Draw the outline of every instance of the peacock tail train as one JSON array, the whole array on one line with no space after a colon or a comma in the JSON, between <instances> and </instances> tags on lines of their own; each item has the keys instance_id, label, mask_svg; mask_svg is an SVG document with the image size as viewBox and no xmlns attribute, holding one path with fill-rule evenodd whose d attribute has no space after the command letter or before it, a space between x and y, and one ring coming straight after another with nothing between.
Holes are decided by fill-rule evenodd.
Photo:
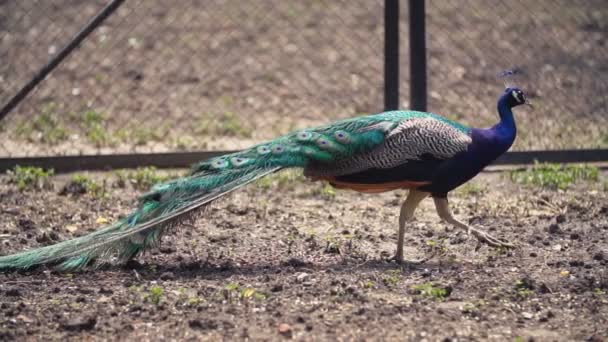
<instances>
[{"instance_id":1,"label":"peacock tail train","mask_svg":"<svg viewBox=\"0 0 608 342\"><path fill-rule=\"evenodd\" d=\"M364 163L383 163L381 152L391 146L387 142L392 134L408 130L407 122L419 122L414 127L419 134L424 134L424 126L438 127L448 134L463 136L462 141L467 140L470 129L434 114L411 111L395 111L338 121L329 125L297 131L242 151L213 158L194 165L188 176L154 186L151 191L141 196L137 210L113 224L91 234L48 246L0 257L0 270L26 269L38 265L51 264L62 270L75 270L91 264L120 263L127 261L146 249L156 246L168 229L191 217L196 210L204 207L216 199L255 180L285 168L305 168L306 174L345 173L355 170ZM425 139L411 139L410 145L425 143Z\"/></svg>"}]
</instances>

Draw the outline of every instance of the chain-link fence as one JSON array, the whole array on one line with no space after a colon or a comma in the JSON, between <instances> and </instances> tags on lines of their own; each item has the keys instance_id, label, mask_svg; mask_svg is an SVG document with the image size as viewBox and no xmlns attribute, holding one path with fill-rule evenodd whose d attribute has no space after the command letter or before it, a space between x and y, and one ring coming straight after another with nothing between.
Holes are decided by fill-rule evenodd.
<instances>
[{"instance_id":1,"label":"chain-link fence","mask_svg":"<svg viewBox=\"0 0 608 342\"><path fill-rule=\"evenodd\" d=\"M127 1L63 63L15 110L3 121L1 155L41 155L91 153L142 152L221 148L234 149L287 132L292 129L382 109L383 69L383 1L183 1ZM104 5L105 1L87 2L65 1L39 3L27 1L5 2L1 7L6 18L3 35L3 55L8 54L8 64L2 67L3 84L0 98L3 102L90 17Z\"/></svg>"},{"instance_id":2,"label":"chain-link fence","mask_svg":"<svg viewBox=\"0 0 608 342\"><path fill-rule=\"evenodd\" d=\"M514 146L515 150L607 147L608 143L608 2L600 0L580 1L558 0L533 1L469 0L427 0L427 37L429 84L429 109L474 126L489 126L496 122L496 98L503 84L494 76L503 69L518 67L524 72L523 77L517 80L535 106L535 110L519 107L515 112L518 128L518 136Z\"/></svg>"},{"instance_id":3,"label":"chain-link fence","mask_svg":"<svg viewBox=\"0 0 608 342\"><path fill-rule=\"evenodd\" d=\"M300 128L329 122L339 118L383 110L383 1L278 1L197 1L129 0L120 7L30 95L0 123L0 157L195 150L235 149ZM603 147L608 145L607 119L608 57L608 2L601 0L569 1L427 0L427 46L429 85L429 110L474 126L487 126L496 121L495 102L503 84L494 76L505 68L520 67L526 74L523 87L535 103L536 111L518 110L519 136L516 149ZM0 1L0 103L5 103L60 47L108 2L59 0L49 1ZM407 19L407 4L402 1L401 38L401 107L409 106Z\"/></svg>"}]
</instances>

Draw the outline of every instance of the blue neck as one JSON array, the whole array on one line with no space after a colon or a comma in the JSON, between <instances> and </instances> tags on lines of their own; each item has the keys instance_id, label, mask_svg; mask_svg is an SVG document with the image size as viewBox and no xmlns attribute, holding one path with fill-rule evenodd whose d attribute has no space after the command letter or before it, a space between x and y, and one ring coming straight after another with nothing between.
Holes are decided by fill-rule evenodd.
<instances>
[{"instance_id":1,"label":"blue neck","mask_svg":"<svg viewBox=\"0 0 608 342\"><path fill-rule=\"evenodd\" d=\"M509 142L509 146L514 140L516 135L516 127L514 118L512 110L508 104L507 97L503 96L498 102L497 108L500 116L500 122L492 128L499 136L501 138L505 140L505 142Z\"/></svg>"}]
</instances>

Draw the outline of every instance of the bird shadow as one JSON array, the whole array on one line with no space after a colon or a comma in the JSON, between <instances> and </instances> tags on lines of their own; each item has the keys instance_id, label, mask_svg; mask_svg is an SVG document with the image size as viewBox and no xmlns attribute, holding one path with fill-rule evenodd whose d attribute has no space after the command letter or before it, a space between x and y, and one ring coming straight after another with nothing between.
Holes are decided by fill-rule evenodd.
<instances>
[{"instance_id":1,"label":"bird shadow","mask_svg":"<svg viewBox=\"0 0 608 342\"><path fill-rule=\"evenodd\" d=\"M262 276L283 275L289 275L303 272L310 273L327 273L337 275L360 274L371 272L386 272L392 270L400 270L407 274L427 273L434 270L441 270L447 267L453 269L462 266L455 262L451 262L448 266L445 262L437 261L427 261L423 263L412 263L398 264L387 259L361 260L338 260L334 262L317 264L294 258L278 263L263 262L249 263L237 263L231 260L226 260L221 262L197 261L171 265L154 263L127 265L115 271L130 277L135 273L143 280L154 280L165 277L175 280L204 279L223 279L238 276L249 277L253 278Z\"/></svg>"}]
</instances>

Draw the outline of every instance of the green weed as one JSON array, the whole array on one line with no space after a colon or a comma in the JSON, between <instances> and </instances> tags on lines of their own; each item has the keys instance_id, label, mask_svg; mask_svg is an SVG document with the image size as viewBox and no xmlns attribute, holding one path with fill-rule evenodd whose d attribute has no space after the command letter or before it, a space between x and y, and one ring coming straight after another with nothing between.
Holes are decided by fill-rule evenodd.
<instances>
[{"instance_id":1,"label":"green weed","mask_svg":"<svg viewBox=\"0 0 608 342\"><path fill-rule=\"evenodd\" d=\"M387 286L392 287L396 286L399 282L401 279L401 271L399 270L388 270L382 278L383 283Z\"/></svg>"},{"instance_id":2,"label":"green weed","mask_svg":"<svg viewBox=\"0 0 608 342\"><path fill-rule=\"evenodd\" d=\"M522 297L526 297L530 296L534 294L534 285L532 280L525 278L523 279L517 280L514 285L517 294Z\"/></svg>"},{"instance_id":3,"label":"green weed","mask_svg":"<svg viewBox=\"0 0 608 342\"><path fill-rule=\"evenodd\" d=\"M429 297L436 300L443 300L448 297L450 293L449 289L437 286L436 286L431 282L421 284L412 286L412 290L413 290L417 293L422 295L426 297Z\"/></svg>"},{"instance_id":4,"label":"green weed","mask_svg":"<svg viewBox=\"0 0 608 342\"><path fill-rule=\"evenodd\" d=\"M18 124L16 128L15 133L18 138L23 138L31 142L38 142L52 144L56 144L67 139L69 135L67 131L60 122L56 111L57 105L51 102L43 106L39 115L32 119L28 119Z\"/></svg>"},{"instance_id":5,"label":"green weed","mask_svg":"<svg viewBox=\"0 0 608 342\"><path fill-rule=\"evenodd\" d=\"M192 307L197 306L205 301L204 298L198 297L189 297L186 302L186 305Z\"/></svg>"},{"instance_id":6,"label":"green weed","mask_svg":"<svg viewBox=\"0 0 608 342\"><path fill-rule=\"evenodd\" d=\"M124 188L127 184L131 184L135 189L142 190L146 190L159 183L161 183L173 178L173 176L159 173L155 167L142 167L131 171L123 170L116 171L115 174L117 178L115 185L118 187Z\"/></svg>"},{"instance_id":7,"label":"green weed","mask_svg":"<svg viewBox=\"0 0 608 342\"><path fill-rule=\"evenodd\" d=\"M113 137L109 134L104 125L105 118L103 114L94 110L88 110L81 114L80 117L87 139L97 147L101 147L115 144Z\"/></svg>"},{"instance_id":8,"label":"green weed","mask_svg":"<svg viewBox=\"0 0 608 342\"><path fill-rule=\"evenodd\" d=\"M65 190L69 192L70 187L75 187L76 190L70 192L80 192L78 189L82 189L82 192L88 193L94 197L100 198L106 196L106 190L104 186L99 184L89 177L85 175L74 175L68 185L66 185Z\"/></svg>"},{"instance_id":9,"label":"green weed","mask_svg":"<svg viewBox=\"0 0 608 342\"><path fill-rule=\"evenodd\" d=\"M46 170L37 167L17 166L14 169L7 172L8 176L8 182L12 184L16 184L19 190L36 189L52 189L52 184L49 179L54 173L53 169Z\"/></svg>"},{"instance_id":10,"label":"green weed","mask_svg":"<svg viewBox=\"0 0 608 342\"><path fill-rule=\"evenodd\" d=\"M143 127L139 127L132 130L130 135L134 144L138 146L144 145L151 141L158 141L162 139L164 135L157 131L149 128Z\"/></svg>"},{"instance_id":11,"label":"green weed","mask_svg":"<svg viewBox=\"0 0 608 342\"><path fill-rule=\"evenodd\" d=\"M481 308L488 304L487 303L487 302L482 299L479 300L475 302L469 302L464 305L461 309L463 313L475 316L479 314Z\"/></svg>"},{"instance_id":12,"label":"green weed","mask_svg":"<svg viewBox=\"0 0 608 342\"><path fill-rule=\"evenodd\" d=\"M194 132L198 134L217 135L222 135L229 136L250 138L253 133L252 129L243 125L237 116L232 112L225 112L219 116L212 114L206 114L204 118L200 119Z\"/></svg>"},{"instance_id":13,"label":"green weed","mask_svg":"<svg viewBox=\"0 0 608 342\"><path fill-rule=\"evenodd\" d=\"M466 195L479 195L484 193L486 189L486 188L475 182L471 181L469 182L464 184L455 190L458 194L459 193Z\"/></svg>"},{"instance_id":14,"label":"green weed","mask_svg":"<svg viewBox=\"0 0 608 342\"><path fill-rule=\"evenodd\" d=\"M325 252L331 254L341 254L343 245L343 241L337 237L332 234L327 234L324 238L326 242Z\"/></svg>"},{"instance_id":15,"label":"green weed","mask_svg":"<svg viewBox=\"0 0 608 342\"><path fill-rule=\"evenodd\" d=\"M446 255L449 251L447 244L447 242L445 238L439 238L438 240L430 239L426 241L426 245L431 248L434 252L439 253L442 255Z\"/></svg>"},{"instance_id":16,"label":"green weed","mask_svg":"<svg viewBox=\"0 0 608 342\"><path fill-rule=\"evenodd\" d=\"M171 127L169 122L165 124L154 128L142 126L131 125L127 127L116 130L113 135L113 140L125 143L130 143L136 146L142 146L151 141L161 141L166 137Z\"/></svg>"},{"instance_id":17,"label":"green weed","mask_svg":"<svg viewBox=\"0 0 608 342\"><path fill-rule=\"evenodd\" d=\"M375 283L375 282L371 280L366 280L368 281L363 282L363 287L369 289L370 289L374 288L376 284Z\"/></svg>"},{"instance_id":18,"label":"green weed","mask_svg":"<svg viewBox=\"0 0 608 342\"><path fill-rule=\"evenodd\" d=\"M295 183L303 181L305 179L301 170L286 170L276 173L272 174L260 179L255 182L256 186L257 186L263 189L268 189L272 187L275 187L283 189L291 189L294 187Z\"/></svg>"},{"instance_id":19,"label":"green weed","mask_svg":"<svg viewBox=\"0 0 608 342\"><path fill-rule=\"evenodd\" d=\"M332 187L329 183L325 183L322 188L321 188L319 193L321 196L322 197L326 199L332 199L336 196L336 192L333 186Z\"/></svg>"},{"instance_id":20,"label":"green weed","mask_svg":"<svg viewBox=\"0 0 608 342\"><path fill-rule=\"evenodd\" d=\"M183 150L182 151L190 149L196 146L196 142L192 137L188 136L179 136L175 138L174 143L175 147L179 150Z\"/></svg>"},{"instance_id":21,"label":"green weed","mask_svg":"<svg viewBox=\"0 0 608 342\"><path fill-rule=\"evenodd\" d=\"M256 290L253 288L245 287L241 288L238 284L234 283L228 283L224 288L224 295L227 299L230 298L235 297L239 299L249 299L264 300L269 296L267 294Z\"/></svg>"},{"instance_id":22,"label":"green weed","mask_svg":"<svg viewBox=\"0 0 608 342\"><path fill-rule=\"evenodd\" d=\"M146 294L145 299L156 305L158 305L162 299L162 298L164 291L161 287L156 286L152 286L149 290L148 294Z\"/></svg>"},{"instance_id":23,"label":"green weed","mask_svg":"<svg viewBox=\"0 0 608 342\"><path fill-rule=\"evenodd\" d=\"M599 172L597 167L586 165L569 165L563 166L558 164L536 163L532 168L524 170L518 170L510 172L510 179L516 183L526 185L531 185L555 189L566 189L572 184L580 180L595 181L599 180Z\"/></svg>"}]
</instances>

